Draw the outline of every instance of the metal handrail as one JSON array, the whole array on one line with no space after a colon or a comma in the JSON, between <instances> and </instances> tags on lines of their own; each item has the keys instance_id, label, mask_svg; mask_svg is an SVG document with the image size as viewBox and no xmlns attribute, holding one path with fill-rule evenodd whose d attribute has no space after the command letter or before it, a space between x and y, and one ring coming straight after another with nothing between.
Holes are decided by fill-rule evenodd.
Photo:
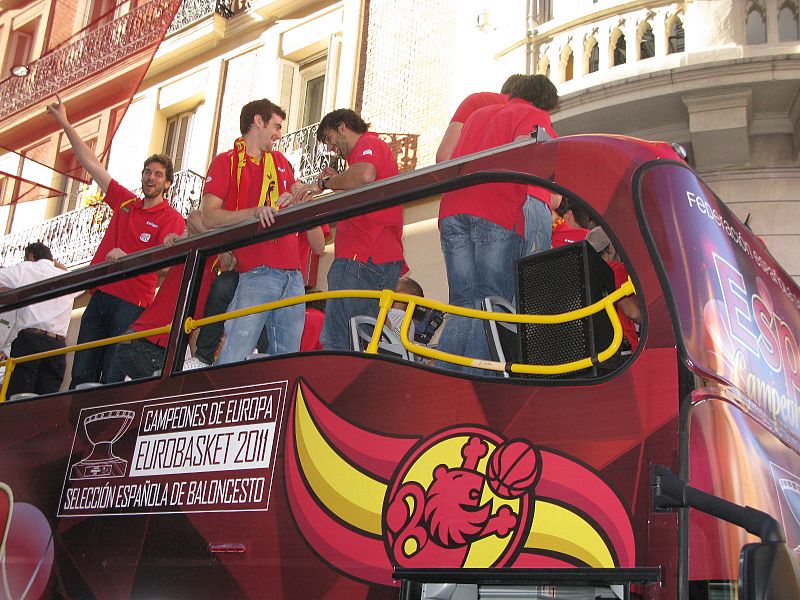
<instances>
[{"instance_id":1,"label":"metal handrail","mask_svg":"<svg viewBox=\"0 0 800 600\"><path fill-rule=\"evenodd\" d=\"M253 314L319 300L350 298L378 299L380 307L371 339L365 351L370 354L377 354L379 341L389 308L397 301L406 303L405 314L400 329L400 339L405 348L417 355L464 366L502 372L508 369L513 373L544 375L563 374L581 370L606 361L615 355L621 344L623 336L621 322L613 304L624 297L636 294L630 277L622 286L601 300L581 309L550 315L537 315L502 313L465 308L390 290L343 290L312 293L253 306L199 319L187 317L183 324L186 335L203 326ZM510 364L461 356L437 350L411 341L407 336L414 311L418 305L460 316L511 323L542 324L558 324L581 319L597 314L604 310L609 317L614 333L611 344L594 357L588 357L567 363L552 365L536 365L521 363ZM16 358L12 357L0 362L0 366L6 365L6 374L0 390L0 402L5 402L6 393L11 374L17 364L39 360L63 354L96 348L151 336L170 333L172 324L157 328L116 336Z\"/></svg>"}]
</instances>

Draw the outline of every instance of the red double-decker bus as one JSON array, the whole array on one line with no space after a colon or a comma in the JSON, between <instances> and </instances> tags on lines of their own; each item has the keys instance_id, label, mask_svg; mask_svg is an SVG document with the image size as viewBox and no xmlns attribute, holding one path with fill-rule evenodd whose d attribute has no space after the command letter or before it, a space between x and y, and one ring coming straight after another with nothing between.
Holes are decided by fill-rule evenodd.
<instances>
[{"instance_id":1,"label":"red double-decker bus","mask_svg":"<svg viewBox=\"0 0 800 600\"><path fill-rule=\"evenodd\" d=\"M6 310L164 266L186 264L163 370L146 379L14 401L0 405L0 472L5 530L0 589L10 598L501 598L794 598L798 592L797 552L800 548L800 290L765 248L669 145L613 136L573 136L550 141L525 141L427 168L285 211L270 230L251 223L189 239L181 244L71 273L46 283L0 294ZM587 245L553 251L519 264L517 314L467 311L425 299L383 291L377 332L394 297L410 302L400 342L408 356L392 355L375 336L365 352L313 352L260 358L242 363L182 372L188 331L207 322L194 312L204 264L222 250L463 187L499 182L537 184L584 206L607 233L631 276L625 287L575 295L578 306L533 315L522 299L573 294L577 277L592 291ZM517 338L496 341L503 358L479 362L442 353L408 337L414 310L450 312L517 326ZM643 315L637 348L620 354L621 332L613 302L633 293ZM486 375L459 375L414 356L480 367Z\"/></svg>"}]
</instances>

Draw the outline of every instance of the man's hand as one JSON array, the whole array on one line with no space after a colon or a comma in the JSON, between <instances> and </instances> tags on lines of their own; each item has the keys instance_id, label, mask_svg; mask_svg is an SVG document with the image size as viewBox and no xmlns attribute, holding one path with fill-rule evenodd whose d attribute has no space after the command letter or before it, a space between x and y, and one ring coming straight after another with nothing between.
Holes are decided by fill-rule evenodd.
<instances>
[{"instance_id":1,"label":"man's hand","mask_svg":"<svg viewBox=\"0 0 800 600\"><path fill-rule=\"evenodd\" d=\"M172 232L168 233L163 240L163 244L168 247L172 247L176 245L180 241L188 237L188 230L186 229L180 234Z\"/></svg>"},{"instance_id":2,"label":"man's hand","mask_svg":"<svg viewBox=\"0 0 800 600\"><path fill-rule=\"evenodd\" d=\"M253 217L257 218L261 222L262 226L266 228L270 226L274 223L275 219L276 211L270 206L264 205L262 206L258 206L253 209Z\"/></svg>"},{"instance_id":3,"label":"man's hand","mask_svg":"<svg viewBox=\"0 0 800 600\"><path fill-rule=\"evenodd\" d=\"M49 104L46 108L47 112L53 116L62 126L66 123L69 123L66 111L65 105L57 94L55 94L56 102Z\"/></svg>"},{"instance_id":4,"label":"man's hand","mask_svg":"<svg viewBox=\"0 0 800 600\"><path fill-rule=\"evenodd\" d=\"M318 177L318 181L326 178L332 177L340 173L335 169L333 167L327 166L321 172Z\"/></svg>"},{"instance_id":5,"label":"man's hand","mask_svg":"<svg viewBox=\"0 0 800 600\"><path fill-rule=\"evenodd\" d=\"M288 205L292 205L308 201L314 198L314 196L322 192L317 182L306 184L302 184L298 185L297 183L292 186L292 199Z\"/></svg>"},{"instance_id":6,"label":"man's hand","mask_svg":"<svg viewBox=\"0 0 800 600\"><path fill-rule=\"evenodd\" d=\"M106 256L106 260L111 262L115 262L127 256L126 252L119 248L113 248Z\"/></svg>"}]
</instances>

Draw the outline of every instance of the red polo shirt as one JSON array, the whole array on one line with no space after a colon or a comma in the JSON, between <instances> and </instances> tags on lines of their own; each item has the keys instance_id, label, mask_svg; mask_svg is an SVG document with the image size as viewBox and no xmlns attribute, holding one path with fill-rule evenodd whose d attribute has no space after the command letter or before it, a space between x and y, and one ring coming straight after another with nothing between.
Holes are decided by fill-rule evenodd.
<instances>
[{"instance_id":1,"label":"red polo shirt","mask_svg":"<svg viewBox=\"0 0 800 600\"><path fill-rule=\"evenodd\" d=\"M184 269L184 265L177 265L169 270L152 304L142 312L138 319L129 328L138 332L160 327L171 324L173 320ZM203 316L206 300L214 277L213 268L213 260L209 260L204 272L195 313L195 319ZM168 344L169 333L144 338L155 344L166 348Z\"/></svg>"},{"instance_id":2,"label":"red polo shirt","mask_svg":"<svg viewBox=\"0 0 800 600\"><path fill-rule=\"evenodd\" d=\"M263 168L260 162L248 156L241 176L240 189L244 191L244 197L238 199L232 191L237 184L233 177L232 160L236 161L235 151L231 150L215 157L210 164L204 186L204 193L210 193L223 200L223 209L232 210L257 207L259 202L263 178ZM282 269L300 269L300 261L297 234L291 234L275 239L239 248L233 251L238 263L237 269L242 273L260 266ZM291 166L280 152L272 151L272 155L275 162L279 193L287 192L295 180Z\"/></svg>"},{"instance_id":3,"label":"red polo shirt","mask_svg":"<svg viewBox=\"0 0 800 600\"><path fill-rule=\"evenodd\" d=\"M468 95L459 105L450 122L465 123L470 116L477 110L486 106L497 105L505 105L509 99L508 95L492 92L479 92Z\"/></svg>"},{"instance_id":4,"label":"red polo shirt","mask_svg":"<svg viewBox=\"0 0 800 600\"><path fill-rule=\"evenodd\" d=\"M376 264L380 264L404 260L402 240L403 224L403 206L396 206L338 222L335 240L335 256L367 263L370 259ZM351 166L357 163L367 162L373 165L376 171L376 181L399 174L394 155L388 144L379 138L375 133L367 132L360 137L347 156L347 161Z\"/></svg>"},{"instance_id":5,"label":"red polo shirt","mask_svg":"<svg viewBox=\"0 0 800 600\"><path fill-rule=\"evenodd\" d=\"M523 100L514 98L504 105L491 105L477 110L466 122L453 155L456 158L512 142L519 137L529 135L535 126L543 126L555 138L548 113ZM488 220L524 236L524 217L521 209L530 187L522 184L497 183L479 185L443 194L440 205L439 219L460 214L469 214Z\"/></svg>"},{"instance_id":6,"label":"red polo shirt","mask_svg":"<svg viewBox=\"0 0 800 600\"><path fill-rule=\"evenodd\" d=\"M119 248L129 254L154 248L160 245L168 233L182 233L185 228L185 222L181 214L164 201L150 208L145 208L141 199L112 179L104 199L114 212L108 228L89 265L105 262L107 254L114 248ZM158 280L158 272L152 272L103 285L97 289L122 299L135 305L146 307L152 302Z\"/></svg>"},{"instance_id":7,"label":"red polo shirt","mask_svg":"<svg viewBox=\"0 0 800 600\"><path fill-rule=\"evenodd\" d=\"M590 230L578 227L576 228L571 226L565 220L553 229L552 236L552 248L556 248L585 239L589 231Z\"/></svg>"}]
</instances>

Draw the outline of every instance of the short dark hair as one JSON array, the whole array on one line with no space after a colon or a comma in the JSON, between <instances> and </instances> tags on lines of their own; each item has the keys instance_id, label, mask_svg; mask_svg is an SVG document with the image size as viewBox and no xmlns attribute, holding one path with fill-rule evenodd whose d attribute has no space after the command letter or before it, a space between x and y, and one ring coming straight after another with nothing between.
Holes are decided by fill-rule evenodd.
<instances>
[{"instance_id":1,"label":"short dark hair","mask_svg":"<svg viewBox=\"0 0 800 600\"><path fill-rule=\"evenodd\" d=\"M160 164L165 168L165 179L171 183L172 183L174 178L173 163L170 157L165 154L153 154L144 161L143 169L145 169L153 162Z\"/></svg>"},{"instance_id":2,"label":"short dark hair","mask_svg":"<svg viewBox=\"0 0 800 600\"><path fill-rule=\"evenodd\" d=\"M538 108L549 112L557 108L559 104L558 92L554 84L545 75L527 75L519 78L514 84L510 93L510 98L519 98L529 102Z\"/></svg>"},{"instance_id":3,"label":"short dark hair","mask_svg":"<svg viewBox=\"0 0 800 600\"><path fill-rule=\"evenodd\" d=\"M363 134L368 131L370 124L366 122L354 111L350 109L337 109L325 115L320 122L318 127L316 136L318 141L322 142L325 136L324 131L330 129L336 130L342 124L352 131L358 134Z\"/></svg>"},{"instance_id":4,"label":"short dark hair","mask_svg":"<svg viewBox=\"0 0 800 600\"><path fill-rule=\"evenodd\" d=\"M501 88L500 93L508 95L510 94L512 90L514 85L520 78L524 77L524 74L511 74L503 84Z\"/></svg>"},{"instance_id":5,"label":"short dark hair","mask_svg":"<svg viewBox=\"0 0 800 600\"><path fill-rule=\"evenodd\" d=\"M53 256L49 247L40 241L36 241L27 245L24 251L24 253L26 260L29 255L36 261L43 259L53 260Z\"/></svg>"},{"instance_id":6,"label":"short dark hair","mask_svg":"<svg viewBox=\"0 0 800 600\"><path fill-rule=\"evenodd\" d=\"M273 115L277 115L283 119L287 116L283 109L269 100L265 98L263 99L255 100L248 103L243 106L240 112L240 131L242 135L246 134L253 125L255 116L258 115L266 122L270 121Z\"/></svg>"},{"instance_id":7,"label":"short dark hair","mask_svg":"<svg viewBox=\"0 0 800 600\"><path fill-rule=\"evenodd\" d=\"M405 291L400 293L406 293L420 297L424 297L424 293L422 288L420 284L412 278L404 276L398 280L397 291L400 291L403 287Z\"/></svg>"},{"instance_id":8,"label":"short dark hair","mask_svg":"<svg viewBox=\"0 0 800 600\"><path fill-rule=\"evenodd\" d=\"M583 228L587 228L590 217L589 212L574 202L571 201L564 197L555 211L562 219L568 211L572 211L573 217L578 225Z\"/></svg>"}]
</instances>

